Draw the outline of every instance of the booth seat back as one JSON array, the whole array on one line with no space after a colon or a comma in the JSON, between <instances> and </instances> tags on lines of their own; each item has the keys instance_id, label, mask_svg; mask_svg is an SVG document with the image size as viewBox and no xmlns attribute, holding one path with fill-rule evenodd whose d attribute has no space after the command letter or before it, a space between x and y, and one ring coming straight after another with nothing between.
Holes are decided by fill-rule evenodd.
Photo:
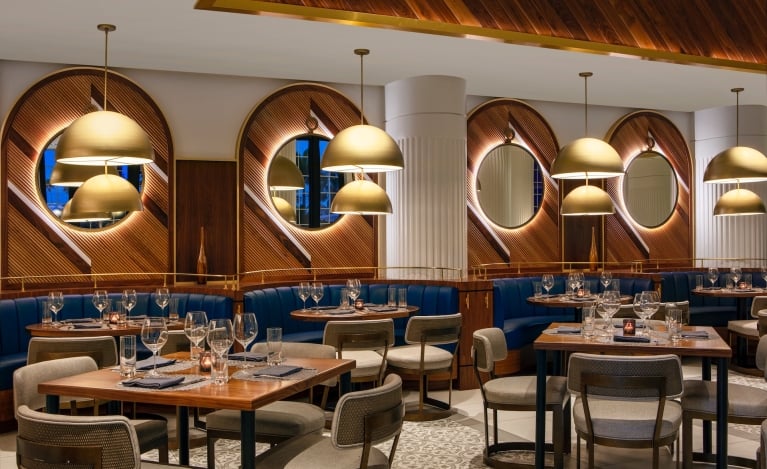
<instances>
[{"instance_id":1,"label":"booth seat back","mask_svg":"<svg viewBox=\"0 0 767 469\"><path fill-rule=\"evenodd\" d=\"M706 277L706 273L702 271L683 271L681 272L664 272L660 273L662 280L661 301L666 302L672 302L689 301L690 307L690 324L695 325L702 325L720 327L726 327L728 321L737 319L736 298L724 298L696 295L692 293L696 285L696 275L704 275L704 286L712 286ZM764 281L760 275L754 275L752 282L756 286L764 286ZM714 284L718 287L724 286L724 275L720 273L719 280ZM748 302L750 307L750 298Z\"/></svg>"},{"instance_id":2,"label":"booth seat back","mask_svg":"<svg viewBox=\"0 0 767 469\"><path fill-rule=\"evenodd\" d=\"M290 318L290 312L303 308L303 303L297 292L297 286L265 288L248 292L243 295L244 311L255 312L260 330L264 330L268 327L283 327L283 340L288 341L321 343L324 329L324 322L301 321ZM419 315L451 314L459 311L458 296L458 289L452 286L377 283L361 285L360 297L365 303L386 304L388 296L388 288L407 288L407 296L408 304L419 308ZM342 284L324 285L324 293L319 306L332 306L340 304ZM395 319L395 334L401 344L408 318ZM307 308L316 305L311 298L306 301ZM265 334L260 334L256 341L262 341Z\"/></svg>"}]
</instances>

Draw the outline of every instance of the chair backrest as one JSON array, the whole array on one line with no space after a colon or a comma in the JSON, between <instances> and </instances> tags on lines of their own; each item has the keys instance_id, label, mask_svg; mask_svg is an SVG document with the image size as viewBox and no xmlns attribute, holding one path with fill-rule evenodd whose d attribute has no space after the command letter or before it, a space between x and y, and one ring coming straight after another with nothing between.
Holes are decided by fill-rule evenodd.
<instances>
[{"instance_id":1,"label":"chair backrest","mask_svg":"<svg viewBox=\"0 0 767 469\"><path fill-rule=\"evenodd\" d=\"M282 355L284 358L297 357L320 358L336 358L336 349L329 345L311 343L293 342L283 342L282 347ZM260 342L253 345L251 352L267 353L267 344L264 342Z\"/></svg>"},{"instance_id":2,"label":"chair backrest","mask_svg":"<svg viewBox=\"0 0 767 469\"><path fill-rule=\"evenodd\" d=\"M394 343L394 325L392 319L377 319L375 320L335 321L328 321L325 326L323 340L323 344L331 345L341 352L345 350L358 350L385 349Z\"/></svg>"},{"instance_id":3,"label":"chair backrest","mask_svg":"<svg viewBox=\"0 0 767 469\"><path fill-rule=\"evenodd\" d=\"M14 408L25 405L32 409L42 409L45 405L45 396L38 392L38 384L44 382L96 370L98 369L95 361L90 357L80 356L45 361L24 366L14 371L13 380Z\"/></svg>"},{"instance_id":4,"label":"chair backrest","mask_svg":"<svg viewBox=\"0 0 767 469\"><path fill-rule=\"evenodd\" d=\"M17 410L18 429L17 440L17 463L20 468L29 469L58 468L68 465L85 468L136 469L141 467L138 440L134 429L125 416L66 416L37 412L22 404ZM98 463L92 462L95 455Z\"/></svg>"},{"instance_id":5,"label":"chair backrest","mask_svg":"<svg viewBox=\"0 0 767 469\"><path fill-rule=\"evenodd\" d=\"M27 357L27 364L32 364L44 361L79 356L88 356L93 358L99 368L114 366L119 363L115 338L109 336L98 336L94 337L77 337L67 338L45 337L34 337L30 339Z\"/></svg>"},{"instance_id":6,"label":"chair backrest","mask_svg":"<svg viewBox=\"0 0 767 469\"><path fill-rule=\"evenodd\" d=\"M613 377L665 377L665 397L672 398L681 396L683 389L683 379L681 363L679 357L674 355L624 356L575 353L570 356L568 367L568 388L572 394L580 394L582 390L582 376L587 375L601 375ZM657 387L649 384L645 387L595 387L589 389L589 394L603 397L625 399L635 399L658 398Z\"/></svg>"},{"instance_id":7,"label":"chair backrest","mask_svg":"<svg viewBox=\"0 0 767 469\"><path fill-rule=\"evenodd\" d=\"M759 370L765 371L765 380L767 380L767 335L761 335L757 348L755 358L755 364Z\"/></svg>"},{"instance_id":8,"label":"chair backrest","mask_svg":"<svg viewBox=\"0 0 767 469\"><path fill-rule=\"evenodd\" d=\"M477 330L473 333L473 339L472 356L475 369L479 372L494 373L495 362L503 360L507 357L507 345L504 333L500 328L485 328Z\"/></svg>"},{"instance_id":9,"label":"chair backrest","mask_svg":"<svg viewBox=\"0 0 767 469\"><path fill-rule=\"evenodd\" d=\"M360 468L366 467L369 453L371 446L390 439L394 438L389 457L390 466L395 452L404 417L405 408L402 396L402 380L397 374L389 374L382 385L373 389L351 392L343 395L338 401L333 417L331 429L331 443L338 448L364 447Z\"/></svg>"},{"instance_id":10,"label":"chair backrest","mask_svg":"<svg viewBox=\"0 0 767 469\"><path fill-rule=\"evenodd\" d=\"M759 315L758 313L760 310L767 309L767 296L755 296L752 300L750 313L752 318L758 319Z\"/></svg>"},{"instance_id":11,"label":"chair backrest","mask_svg":"<svg viewBox=\"0 0 767 469\"><path fill-rule=\"evenodd\" d=\"M423 343L429 345L438 345L453 344L459 342L462 319L460 312L455 314L427 316L413 316L408 321L405 334L405 342L409 344L416 344Z\"/></svg>"},{"instance_id":12,"label":"chair backrest","mask_svg":"<svg viewBox=\"0 0 767 469\"><path fill-rule=\"evenodd\" d=\"M168 354L178 352L188 352L190 349L190 341L183 330L175 330L171 331L168 331L168 340L162 348L162 354Z\"/></svg>"}]
</instances>

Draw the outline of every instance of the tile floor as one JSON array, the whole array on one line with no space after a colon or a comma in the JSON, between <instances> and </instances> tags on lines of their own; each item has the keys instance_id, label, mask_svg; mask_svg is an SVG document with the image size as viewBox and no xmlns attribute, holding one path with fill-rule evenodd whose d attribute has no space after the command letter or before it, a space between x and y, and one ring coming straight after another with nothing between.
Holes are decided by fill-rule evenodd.
<instances>
[{"instance_id":1,"label":"tile floor","mask_svg":"<svg viewBox=\"0 0 767 469\"><path fill-rule=\"evenodd\" d=\"M651 450L632 450L602 447L597 446L596 463L597 468L646 469L651 462ZM482 434L482 402L479 390L453 391L453 405L458 414L452 417L463 421L468 425L475 426ZM534 440L534 414L521 412L499 412L501 429L507 433L501 437L514 440L529 441ZM730 454L753 458L758 445L758 433L751 433L733 429L730 433L728 446ZM0 434L0 469L15 468L15 433ZM685 362L684 371L687 378L700 377L699 365L694 362ZM661 450L661 468L675 468L675 462L668 451ZM573 431L572 453L566 458L565 467L570 468L576 467L575 432ZM694 429L695 450L700 451L700 427L699 422ZM416 396L409 391L406 400L412 399ZM713 467L703 464L696 464L696 467ZM585 445L582 449L582 457L585 457ZM548 433L550 439L550 425L547 425ZM442 392L433 393L439 398Z\"/></svg>"}]
</instances>

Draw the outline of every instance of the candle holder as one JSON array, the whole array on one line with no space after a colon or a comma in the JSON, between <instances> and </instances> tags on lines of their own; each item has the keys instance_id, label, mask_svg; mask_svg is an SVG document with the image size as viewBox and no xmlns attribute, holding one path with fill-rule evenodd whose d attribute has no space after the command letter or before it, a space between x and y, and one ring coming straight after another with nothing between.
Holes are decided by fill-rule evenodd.
<instances>
[{"instance_id":1,"label":"candle holder","mask_svg":"<svg viewBox=\"0 0 767 469\"><path fill-rule=\"evenodd\" d=\"M109 324L116 325L118 324L120 320L120 316L118 312L111 312L110 314L109 312L108 320Z\"/></svg>"},{"instance_id":2,"label":"candle holder","mask_svg":"<svg viewBox=\"0 0 767 469\"><path fill-rule=\"evenodd\" d=\"M364 309L364 300L363 300L359 298L355 300L354 305L355 309L360 310Z\"/></svg>"},{"instance_id":3,"label":"candle holder","mask_svg":"<svg viewBox=\"0 0 767 469\"><path fill-rule=\"evenodd\" d=\"M623 320L623 335L626 336L634 336L636 332L636 327L635 320L633 319L629 318Z\"/></svg>"},{"instance_id":4,"label":"candle holder","mask_svg":"<svg viewBox=\"0 0 767 469\"><path fill-rule=\"evenodd\" d=\"M585 293L584 289L578 289L576 293L576 297L581 298L583 298L585 295Z\"/></svg>"},{"instance_id":5,"label":"candle holder","mask_svg":"<svg viewBox=\"0 0 767 469\"><path fill-rule=\"evenodd\" d=\"M208 372L211 370L212 362L212 357L210 351L201 351L200 354L199 363L199 367L200 371Z\"/></svg>"}]
</instances>

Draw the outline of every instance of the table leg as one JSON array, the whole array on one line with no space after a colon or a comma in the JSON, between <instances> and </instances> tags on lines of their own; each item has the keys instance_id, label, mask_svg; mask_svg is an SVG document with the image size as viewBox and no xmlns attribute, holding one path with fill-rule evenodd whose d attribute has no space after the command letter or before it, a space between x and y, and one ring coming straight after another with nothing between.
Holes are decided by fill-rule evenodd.
<instances>
[{"instance_id":1,"label":"table leg","mask_svg":"<svg viewBox=\"0 0 767 469\"><path fill-rule=\"evenodd\" d=\"M343 395L351 391L351 372L345 372L340 377L340 394Z\"/></svg>"},{"instance_id":2,"label":"table leg","mask_svg":"<svg viewBox=\"0 0 767 469\"><path fill-rule=\"evenodd\" d=\"M536 350L536 368L537 372L536 389L536 416L535 439L535 465L536 469L543 469L545 462L545 421L546 413L545 409L546 399L546 380L547 354L545 350Z\"/></svg>"},{"instance_id":3,"label":"table leg","mask_svg":"<svg viewBox=\"0 0 767 469\"><path fill-rule=\"evenodd\" d=\"M189 465L189 453L190 449L189 436L189 408L185 406L177 406L176 427L176 432L179 456L179 464L185 466Z\"/></svg>"},{"instance_id":4,"label":"table leg","mask_svg":"<svg viewBox=\"0 0 767 469\"><path fill-rule=\"evenodd\" d=\"M255 469L255 453L256 449L255 436L255 411L241 410L241 465L242 469Z\"/></svg>"},{"instance_id":5,"label":"table leg","mask_svg":"<svg viewBox=\"0 0 767 469\"><path fill-rule=\"evenodd\" d=\"M702 424L703 448L703 453L708 454L712 454L712 426L711 422L707 420L703 420ZM701 359L702 369L702 379L706 381L711 381L711 359L706 357Z\"/></svg>"},{"instance_id":6,"label":"table leg","mask_svg":"<svg viewBox=\"0 0 767 469\"><path fill-rule=\"evenodd\" d=\"M60 400L58 395L46 395L46 413L53 414L58 414L60 409Z\"/></svg>"},{"instance_id":7,"label":"table leg","mask_svg":"<svg viewBox=\"0 0 767 469\"><path fill-rule=\"evenodd\" d=\"M727 438L728 426L727 422L728 406L728 358L717 358L717 419L716 423L717 429L717 446L716 450L717 460L716 465L718 469L727 469Z\"/></svg>"}]
</instances>

